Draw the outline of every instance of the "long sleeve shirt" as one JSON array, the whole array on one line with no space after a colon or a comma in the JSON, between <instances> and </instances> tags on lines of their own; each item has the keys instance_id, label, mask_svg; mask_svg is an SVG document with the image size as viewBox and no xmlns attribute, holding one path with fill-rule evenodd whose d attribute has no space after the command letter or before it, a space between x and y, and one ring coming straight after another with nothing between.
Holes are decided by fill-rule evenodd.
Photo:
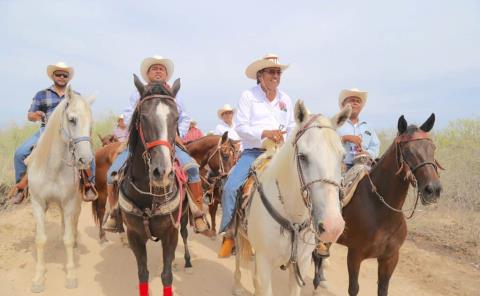
<instances>
[{"instance_id":1,"label":"long sleeve shirt","mask_svg":"<svg viewBox=\"0 0 480 296\"><path fill-rule=\"evenodd\" d=\"M362 140L362 149L367 152L374 159L378 157L380 148L380 142L378 137L374 130L364 121L359 120L357 124L353 124L349 119L336 131L341 136L350 135L359 136ZM346 151L346 155L344 161L344 163L351 165L356 154L357 148L355 144L350 142L344 142L343 145Z\"/></svg>"},{"instance_id":2,"label":"long sleeve shirt","mask_svg":"<svg viewBox=\"0 0 480 296\"><path fill-rule=\"evenodd\" d=\"M222 136L224 133L228 131L228 137L233 140L240 140L240 138L235 130L235 126L233 124L230 126L226 124L226 123L222 121L221 123L217 124L213 134L216 135Z\"/></svg>"},{"instance_id":3,"label":"long sleeve shirt","mask_svg":"<svg viewBox=\"0 0 480 296\"><path fill-rule=\"evenodd\" d=\"M185 137L184 136L188 131L191 120L190 116L187 114L186 110L182 101L178 96L175 99L179 115L178 124L178 129L181 137ZM130 125L131 118L138 102L140 98L140 94L136 90L130 97L128 106L124 110L123 114L124 116L124 120L128 127L129 123Z\"/></svg>"},{"instance_id":4,"label":"long sleeve shirt","mask_svg":"<svg viewBox=\"0 0 480 296\"><path fill-rule=\"evenodd\" d=\"M235 130L241 138L243 149L262 148L262 139L261 135L264 130L282 130L287 132L287 134L291 132L295 126L292 102L289 96L283 92L277 89L277 94L273 101L268 101L266 95L259 84L251 89L243 92L238 102L236 111L234 115L234 120Z\"/></svg>"}]
</instances>

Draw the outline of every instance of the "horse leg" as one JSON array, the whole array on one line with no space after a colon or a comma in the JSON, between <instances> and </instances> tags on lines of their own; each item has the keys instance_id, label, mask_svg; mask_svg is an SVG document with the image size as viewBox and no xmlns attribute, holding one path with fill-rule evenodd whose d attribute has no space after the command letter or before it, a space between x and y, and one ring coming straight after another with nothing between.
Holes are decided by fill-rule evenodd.
<instances>
[{"instance_id":1,"label":"horse leg","mask_svg":"<svg viewBox=\"0 0 480 296\"><path fill-rule=\"evenodd\" d=\"M163 287L163 296L173 296L172 285L173 280L172 267L172 263L175 257L175 251L178 241L178 234L176 229L172 227L169 232L164 235L162 239L163 257L163 268L161 276Z\"/></svg>"},{"instance_id":2,"label":"horse leg","mask_svg":"<svg viewBox=\"0 0 480 296\"><path fill-rule=\"evenodd\" d=\"M297 281L297 276L293 267L293 265L290 265L289 270L289 284L290 296L300 296L301 292L301 288L302 288ZM308 272L309 262L311 258L309 251L305 254L301 256L303 257L298 258L298 265L300 274L303 278L306 274Z\"/></svg>"},{"instance_id":3,"label":"horse leg","mask_svg":"<svg viewBox=\"0 0 480 296\"><path fill-rule=\"evenodd\" d=\"M254 295L259 296L273 296L271 279L272 267L271 263L266 256L262 254L256 253L255 264L255 270L254 283L255 291Z\"/></svg>"},{"instance_id":4,"label":"horse leg","mask_svg":"<svg viewBox=\"0 0 480 296\"><path fill-rule=\"evenodd\" d=\"M324 267L325 269L324 262L324 258L317 253L315 249L312 253L312 259L314 263L314 273L315 271L313 282L315 292L318 287L319 286L325 288L326 288L326 278L324 274Z\"/></svg>"},{"instance_id":5,"label":"horse leg","mask_svg":"<svg viewBox=\"0 0 480 296\"><path fill-rule=\"evenodd\" d=\"M31 198L33 211L34 216L36 220L36 239L35 241L37 253L36 271L32 282L31 291L34 293L39 293L44 291L45 270L44 251L44 247L46 243L47 239L45 228L45 221L46 203L39 201L35 198Z\"/></svg>"},{"instance_id":6,"label":"horse leg","mask_svg":"<svg viewBox=\"0 0 480 296\"><path fill-rule=\"evenodd\" d=\"M147 266L146 238L141 237L136 233L127 229L127 235L130 247L135 255L137 263L138 274L139 284L139 296L149 296L149 282L148 284L149 276L149 272Z\"/></svg>"},{"instance_id":7,"label":"horse leg","mask_svg":"<svg viewBox=\"0 0 480 296\"><path fill-rule=\"evenodd\" d=\"M361 253L356 252L349 248L348 250L347 259L347 264L349 276L349 286L348 291L350 296L355 296L358 294L359 290L359 285L358 281L360 266L363 259L363 257L359 254Z\"/></svg>"},{"instance_id":8,"label":"horse leg","mask_svg":"<svg viewBox=\"0 0 480 296\"><path fill-rule=\"evenodd\" d=\"M188 231L187 227L188 221L188 211L185 211L184 215L183 213L180 221L181 227L180 231L184 245L184 250L185 270L187 273L191 273L192 264L191 263L191 258L188 245Z\"/></svg>"},{"instance_id":9,"label":"horse leg","mask_svg":"<svg viewBox=\"0 0 480 296\"><path fill-rule=\"evenodd\" d=\"M215 239L216 231L216 214L218 207L219 203L217 199L215 199L215 195L214 197L212 197L213 202L210 206L209 204L209 211L211 219L212 228L211 229L212 237L213 241Z\"/></svg>"},{"instance_id":10,"label":"horse leg","mask_svg":"<svg viewBox=\"0 0 480 296\"><path fill-rule=\"evenodd\" d=\"M378 264L378 296L384 296L388 295L389 281L395 269L399 259L399 251L397 250L394 255L389 257L383 258L377 258Z\"/></svg>"},{"instance_id":11,"label":"horse leg","mask_svg":"<svg viewBox=\"0 0 480 296\"><path fill-rule=\"evenodd\" d=\"M241 250L237 249L237 251L235 255L235 262L234 281L234 285L232 291L232 295L236 296L240 296L243 295L243 289L241 283L241 275L240 262Z\"/></svg>"},{"instance_id":12,"label":"horse leg","mask_svg":"<svg viewBox=\"0 0 480 296\"><path fill-rule=\"evenodd\" d=\"M63 239L65 248L66 249L67 259L66 270L67 274L66 279L66 288L71 289L77 287L77 278L75 269L74 256L73 250L76 239L77 226L78 220L78 216L80 212L80 198L74 197L66 202L62 207L62 213L64 220L65 226Z\"/></svg>"}]
</instances>

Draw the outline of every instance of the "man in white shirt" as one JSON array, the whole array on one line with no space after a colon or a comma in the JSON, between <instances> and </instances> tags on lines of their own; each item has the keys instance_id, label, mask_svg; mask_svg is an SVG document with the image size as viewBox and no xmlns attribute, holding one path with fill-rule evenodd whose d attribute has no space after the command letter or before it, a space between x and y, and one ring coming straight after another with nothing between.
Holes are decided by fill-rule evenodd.
<instances>
[{"instance_id":1,"label":"man in white shirt","mask_svg":"<svg viewBox=\"0 0 480 296\"><path fill-rule=\"evenodd\" d=\"M278 89L282 72L289 66L280 64L277 55L269 54L259 60L256 60L247 67L245 72L247 77L257 81L257 85L249 90L243 92L238 102L233 122L236 130L242 142L243 151L237 163L231 171L223 191L222 200L223 214L220 229L220 233L226 232L232 220L234 214L238 190L247 178L250 167L256 158L263 153L262 142L267 138L279 144L283 143L285 137L295 126L292 101L288 95ZM233 243L232 236L227 233L218 257L229 257Z\"/></svg>"},{"instance_id":2,"label":"man in white shirt","mask_svg":"<svg viewBox=\"0 0 480 296\"><path fill-rule=\"evenodd\" d=\"M240 140L240 138L235 130L235 126L233 123L233 118L234 112L235 110L228 104L226 104L220 108L217 112L217 115L221 121L220 123L216 125L215 132L214 130L213 134L221 136L222 135L226 132L228 132L228 137L233 140Z\"/></svg>"},{"instance_id":3,"label":"man in white shirt","mask_svg":"<svg viewBox=\"0 0 480 296\"><path fill-rule=\"evenodd\" d=\"M191 206L191 208L194 218L194 231L208 235L209 226L205 218L203 207L203 195L199 171L199 165L182 149L177 145L175 145L175 156L188 175L188 188L189 194L195 204L196 208ZM173 62L169 59L158 56L154 56L143 59L140 69L143 79L148 83L157 82L164 82L169 89L167 82L172 76L174 67ZM118 155L107 174L107 186L109 198L109 202L112 208L116 207L116 201L112 199L113 195L113 185L112 173L118 172L125 162L128 157L128 149ZM177 140L185 135L188 130L191 119L187 114L181 99L177 96L175 99L179 115L178 124L178 129L180 134ZM140 98L141 97L137 90L130 96L129 105L125 110L124 115L126 124L129 125L133 114ZM104 226L104 230L111 231L117 231L117 222L114 216L116 213L112 213Z\"/></svg>"},{"instance_id":4,"label":"man in white shirt","mask_svg":"<svg viewBox=\"0 0 480 296\"><path fill-rule=\"evenodd\" d=\"M352 108L352 112L350 118L336 131L341 137L346 153L344 160L345 164L349 170L354 164L354 158L362 153L367 153L373 159L377 158L380 150L380 142L378 137L372 127L368 125L366 121L360 120L359 115L365 105L369 93L355 89L345 89L340 92L339 97L339 107L343 108L346 104L350 104Z\"/></svg>"}]
</instances>

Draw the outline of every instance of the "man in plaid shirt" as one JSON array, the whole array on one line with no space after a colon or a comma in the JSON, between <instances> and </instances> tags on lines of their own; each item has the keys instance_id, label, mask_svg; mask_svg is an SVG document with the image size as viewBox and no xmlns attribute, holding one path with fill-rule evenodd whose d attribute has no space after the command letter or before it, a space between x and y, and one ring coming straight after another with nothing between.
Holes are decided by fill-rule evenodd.
<instances>
[{"instance_id":1,"label":"man in plaid shirt","mask_svg":"<svg viewBox=\"0 0 480 296\"><path fill-rule=\"evenodd\" d=\"M38 141L48 119L60 102L64 99L66 87L68 83L73 77L74 69L61 62L47 67L47 74L54 84L48 88L37 92L28 111L27 117L29 121L35 122L40 121L41 125L40 130L25 141L15 152L14 161L16 188L16 192L13 198L13 203L17 204L22 202L25 196L24 190L27 185L27 180L23 177L26 172L26 166L24 161L29 155ZM95 199L96 196L90 187L86 189L86 199ZM89 187L93 186L95 167L92 161L90 176L93 176L88 179L92 182Z\"/></svg>"}]
</instances>

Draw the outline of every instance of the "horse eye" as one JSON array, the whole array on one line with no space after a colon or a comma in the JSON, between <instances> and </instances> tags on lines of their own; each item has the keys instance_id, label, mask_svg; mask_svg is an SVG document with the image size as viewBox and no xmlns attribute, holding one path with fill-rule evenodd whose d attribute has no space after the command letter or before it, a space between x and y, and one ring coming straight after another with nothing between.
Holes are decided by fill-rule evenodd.
<instances>
[{"instance_id":1,"label":"horse eye","mask_svg":"<svg viewBox=\"0 0 480 296\"><path fill-rule=\"evenodd\" d=\"M308 159L306 155L301 153L297 155L299 156L298 157L301 161L306 162L307 162Z\"/></svg>"},{"instance_id":2,"label":"horse eye","mask_svg":"<svg viewBox=\"0 0 480 296\"><path fill-rule=\"evenodd\" d=\"M72 123L70 124L75 125L77 122L77 118L73 117L68 119L69 123Z\"/></svg>"}]
</instances>

